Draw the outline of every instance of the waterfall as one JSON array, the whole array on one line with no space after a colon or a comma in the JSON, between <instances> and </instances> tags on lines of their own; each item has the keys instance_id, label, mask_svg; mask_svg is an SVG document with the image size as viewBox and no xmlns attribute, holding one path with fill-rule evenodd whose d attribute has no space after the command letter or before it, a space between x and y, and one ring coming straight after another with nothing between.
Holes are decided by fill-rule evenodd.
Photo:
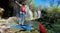
<instances>
[{"instance_id":1,"label":"waterfall","mask_svg":"<svg viewBox=\"0 0 60 33\"><path fill-rule=\"evenodd\" d=\"M27 4L26 7L26 17L28 20L32 20L33 18L33 14L31 10L29 8Z\"/></svg>"},{"instance_id":2,"label":"waterfall","mask_svg":"<svg viewBox=\"0 0 60 33\"><path fill-rule=\"evenodd\" d=\"M13 16L19 17L19 10L20 8L18 6L14 6L14 9Z\"/></svg>"},{"instance_id":3,"label":"waterfall","mask_svg":"<svg viewBox=\"0 0 60 33\"><path fill-rule=\"evenodd\" d=\"M41 11L38 11L38 18L41 18Z\"/></svg>"}]
</instances>

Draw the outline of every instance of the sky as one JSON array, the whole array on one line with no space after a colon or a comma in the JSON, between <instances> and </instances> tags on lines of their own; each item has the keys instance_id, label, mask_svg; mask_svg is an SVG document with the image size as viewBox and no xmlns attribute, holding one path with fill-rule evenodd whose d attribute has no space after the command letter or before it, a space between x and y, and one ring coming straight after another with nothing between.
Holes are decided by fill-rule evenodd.
<instances>
[{"instance_id":1,"label":"sky","mask_svg":"<svg viewBox=\"0 0 60 33\"><path fill-rule=\"evenodd\" d=\"M37 6L42 5L43 7L47 5L50 5L50 2L48 1L44 1L38 0L34 0L34 1L36 5ZM55 2L54 0L54 4L57 4L56 0Z\"/></svg>"}]
</instances>

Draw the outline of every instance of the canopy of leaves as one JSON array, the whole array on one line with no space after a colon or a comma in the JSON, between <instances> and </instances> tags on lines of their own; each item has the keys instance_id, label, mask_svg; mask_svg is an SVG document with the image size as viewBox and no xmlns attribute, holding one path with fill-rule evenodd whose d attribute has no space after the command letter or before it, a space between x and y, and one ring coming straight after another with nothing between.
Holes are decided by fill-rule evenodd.
<instances>
[{"instance_id":1,"label":"canopy of leaves","mask_svg":"<svg viewBox=\"0 0 60 33\"><path fill-rule=\"evenodd\" d=\"M37 9L36 5L33 0L32 3L30 6L32 7L29 8L33 11Z\"/></svg>"}]
</instances>

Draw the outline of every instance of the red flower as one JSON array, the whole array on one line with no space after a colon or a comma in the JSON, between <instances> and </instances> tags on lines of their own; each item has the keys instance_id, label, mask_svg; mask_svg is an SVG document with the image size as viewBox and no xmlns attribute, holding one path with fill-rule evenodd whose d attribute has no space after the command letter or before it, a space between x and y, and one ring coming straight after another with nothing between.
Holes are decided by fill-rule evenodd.
<instances>
[{"instance_id":1,"label":"red flower","mask_svg":"<svg viewBox=\"0 0 60 33\"><path fill-rule=\"evenodd\" d=\"M42 33L47 33L47 31L45 27L43 27L45 26L41 24L39 25L40 31Z\"/></svg>"}]
</instances>

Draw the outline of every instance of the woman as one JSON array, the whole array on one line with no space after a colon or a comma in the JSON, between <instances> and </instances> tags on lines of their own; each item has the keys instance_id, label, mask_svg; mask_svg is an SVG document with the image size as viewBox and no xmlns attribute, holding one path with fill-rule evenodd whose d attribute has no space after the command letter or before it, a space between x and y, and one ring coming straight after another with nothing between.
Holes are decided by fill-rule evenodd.
<instances>
[{"instance_id":1,"label":"woman","mask_svg":"<svg viewBox=\"0 0 60 33\"><path fill-rule=\"evenodd\" d=\"M26 8L25 8L25 3L23 2L22 4L19 4L17 1L14 2L19 6L19 5L21 10L20 10L20 18L23 26L24 25L24 16L25 16ZM19 21L20 22L20 21ZM20 23L19 23L20 24Z\"/></svg>"}]
</instances>

